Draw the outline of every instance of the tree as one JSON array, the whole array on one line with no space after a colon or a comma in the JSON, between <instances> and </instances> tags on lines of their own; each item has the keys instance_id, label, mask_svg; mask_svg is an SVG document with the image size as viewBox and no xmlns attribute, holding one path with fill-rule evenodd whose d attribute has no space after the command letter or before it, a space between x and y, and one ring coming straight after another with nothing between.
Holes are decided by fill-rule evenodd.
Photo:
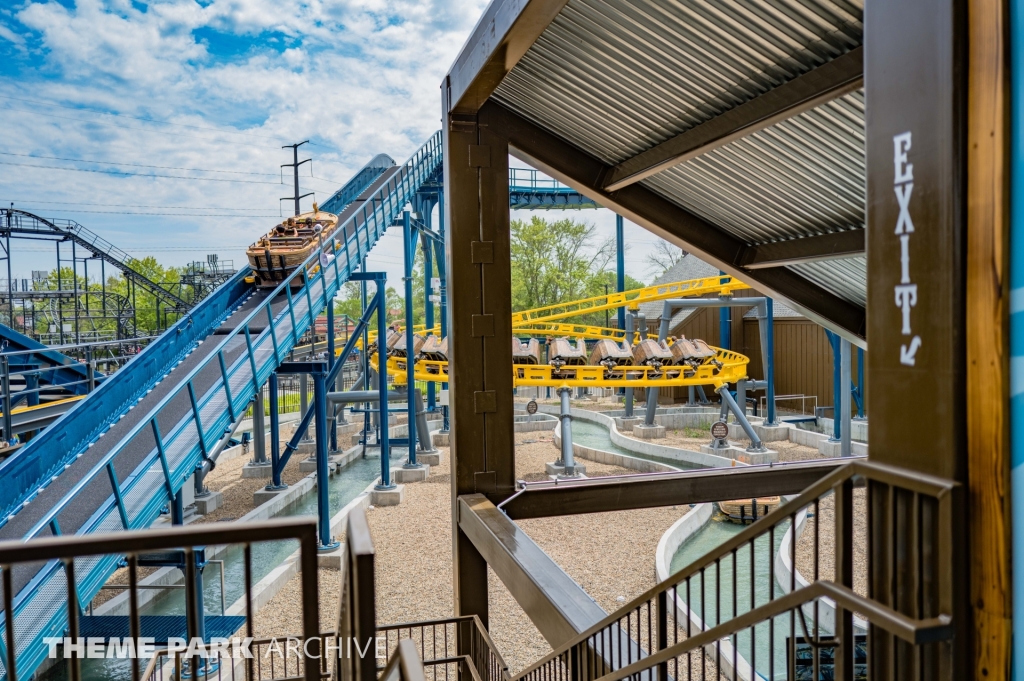
<instances>
[{"instance_id":1,"label":"tree","mask_svg":"<svg viewBox=\"0 0 1024 681\"><path fill-rule=\"evenodd\" d=\"M614 253L613 241L596 242L596 228L591 224L565 219L550 222L534 215L529 223L517 220L511 223L512 291L513 309L517 311L565 302L603 293L603 283L597 275L607 267Z\"/></svg>"},{"instance_id":2,"label":"tree","mask_svg":"<svg viewBox=\"0 0 1024 681\"><path fill-rule=\"evenodd\" d=\"M688 252L664 240L659 240L655 245L653 252L648 254L645 259L648 265L658 270L659 276L677 264Z\"/></svg>"}]
</instances>

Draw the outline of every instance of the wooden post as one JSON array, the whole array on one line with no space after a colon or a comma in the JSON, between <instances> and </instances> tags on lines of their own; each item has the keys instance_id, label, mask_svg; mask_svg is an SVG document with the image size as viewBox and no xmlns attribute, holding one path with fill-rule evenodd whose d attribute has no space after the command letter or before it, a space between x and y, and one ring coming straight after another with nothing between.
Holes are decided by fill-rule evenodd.
<instances>
[{"instance_id":1,"label":"wooden post","mask_svg":"<svg viewBox=\"0 0 1024 681\"><path fill-rule=\"evenodd\" d=\"M487 625L487 564L457 526L458 496L481 492L497 503L514 491L514 452L511 345L511 278L508 187L508 142L500 132L478 120L477 114L449 112L445 92L444 129L444 169L446 244L449 302L449 323L451 443L455 615L476 615Z\"/></svg>"},{"instance_id":2,"label":"wooden post","mask_svg":"<svg viewBox=\"0 0 1024 681\"><path fill-rule=\"evenodd\" d=\"M973 670L975 679L1010 678L1012 590L1011 565L1009 412L1009 120L1008 45L1009 5L1003 0L970 0L968 5L967 202L967 419L971 562L971 601L973 608Z\"/></svg>"}]
</instances>

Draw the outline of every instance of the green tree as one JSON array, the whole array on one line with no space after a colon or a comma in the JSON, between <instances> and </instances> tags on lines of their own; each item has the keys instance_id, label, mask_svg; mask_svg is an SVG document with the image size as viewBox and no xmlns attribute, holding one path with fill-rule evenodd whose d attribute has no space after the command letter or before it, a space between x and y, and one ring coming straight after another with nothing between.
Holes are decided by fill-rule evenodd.
<instances>
[{"instance_id":1,"label":"green tree","mask_svg":"<svg viewBox=\"0 0 1024 681\"><path fill-rule=\"evenodd\" d=\"M513 221L511 226L512 286L513 309L517 311L561 303L604 294L606 284L610 293L616 290L615 272L609 269L614 253L614 241L598 241L595 226L570 219L549 221L534 215L529 222ZM573 320L598 325L605 324L605 314L599 311ZM643 282L627 277L626 290L643 286Z\"/></svg>"}]
</instances>

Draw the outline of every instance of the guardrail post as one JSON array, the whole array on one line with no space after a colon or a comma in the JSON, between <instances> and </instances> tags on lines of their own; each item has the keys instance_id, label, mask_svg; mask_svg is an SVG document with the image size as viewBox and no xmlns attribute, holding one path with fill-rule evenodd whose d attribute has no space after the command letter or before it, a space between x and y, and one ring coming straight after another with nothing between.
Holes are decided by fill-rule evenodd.
<instances>
[{"instance_id":1,"label":"guardrail post","mask_svg":"<svg viewBox=\"0 0 1024 681\"><path fill-rule=\"evenodd\" d=\"M834 546L835 550L835 579L837 584L853 588L853 482L847 478L834 490L835 504ZM834 669L836 681L853 681L854 677L855 632L852 612L837 605L835 638L837 642L837 647L834 653L836 663Z\"/></svg>"}]
</instances>

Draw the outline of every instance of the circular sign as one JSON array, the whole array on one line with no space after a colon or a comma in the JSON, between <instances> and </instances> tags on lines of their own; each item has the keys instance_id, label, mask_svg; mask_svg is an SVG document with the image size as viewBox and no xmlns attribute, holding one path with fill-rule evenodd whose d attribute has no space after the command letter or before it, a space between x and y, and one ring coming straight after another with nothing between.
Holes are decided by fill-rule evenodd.
<instances>
[{"instance_id":1,"label":"circular sign","mask_svg":"<svg viewBox=\"0 0 1024 681\"><path fill-rule=\"evenodd\" d=\"M532 415L536 413L538 409L537 401L532 400L526 405L526 409L528 414Z\"/></svg>"},{"instance_id":2,"label":"circular sign","mask_svg":"<svg viewBox=\"0 0 1024 681\"><path fill-rule=\"evenodd\" d=\"M729 431L728 426L725 421L716 421L711 426L711 435L717 439L725 439L728 435Z\"/></svg>"}]
</instances>

